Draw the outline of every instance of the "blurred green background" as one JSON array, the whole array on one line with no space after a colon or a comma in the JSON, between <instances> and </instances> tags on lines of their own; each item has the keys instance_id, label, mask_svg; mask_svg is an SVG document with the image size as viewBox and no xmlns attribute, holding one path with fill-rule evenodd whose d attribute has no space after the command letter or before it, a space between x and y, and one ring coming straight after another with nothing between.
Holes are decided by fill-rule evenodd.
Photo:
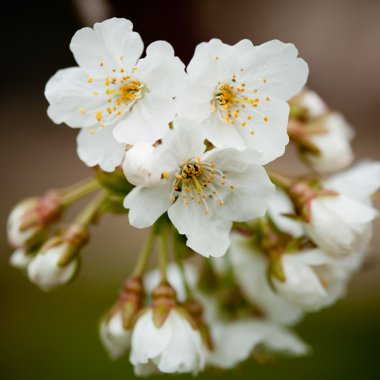
<instances>
[{"instance_id":1,"label":"blurred green background","mask_svg":"<svg viewBox=\"0 0 380 380\"><path fill-rule=\"evenodd\" d=\"M379 143L380 109L380 22L380 2L375 0L286 1L270 0L264 2L244 0L123 1L80 0L76 1L13 1L3 10L1 28L3 57L1 61L0 118L2 125L0 164L2 183L0 210L0 378L8 380L44 379L113 380L133 377L127 358L114 362L109 360L98 339L97 324L102 313L112 304L144 237L144 232L131 229L125 217L106 217L94 234L91 242L84 252L82 273L74 283L53 293L42 293L7 264L11 249L7 246L5 234L6 218L13 204L26 196L40 194L48 188L65 186L91 174L75 155L75 131L63 126L55 126L47 117L43 91L46 81L57 69L74 64L68 46L72 35L78 28L115 15L131 19L147 44L153 40L165 39L172 43L178 55L187 63L197 43L217 36L230 44L246 37L258 44L274 38L294 42L311 67L310 86L318 91L332 107L341 110L358 131L354 145L358 158L370 157L380 159ZM214 378L303 379L378 379L380 375L378 359L380 354L380 272L378 249L380 242L380 226L377 222L373 244L373 251L362 273L358 274L350 287L348 298L328 310L308 316L297 329L302 338L314 348L313 355L300 359L280 359L275 364L261 365L250 362L230 372L207 371L201 378ZM277 161L276 167L294 173L302 172L304 168L296 162L290 148L289 157Z\"/></svg>"}]
</instances>

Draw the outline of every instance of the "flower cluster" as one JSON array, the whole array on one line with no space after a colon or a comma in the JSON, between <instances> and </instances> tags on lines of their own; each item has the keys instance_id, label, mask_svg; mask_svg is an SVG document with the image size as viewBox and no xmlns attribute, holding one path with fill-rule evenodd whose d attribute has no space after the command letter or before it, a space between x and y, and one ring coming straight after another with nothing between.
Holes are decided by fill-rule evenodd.
<instances>
[{"instance_id":1,"label":"flower cluster","mask_svg":"<svg viewBox=\"0 0 380 380\"><path fill-rule=\"evenodd\" d=\"M231 46L216 39L199 45L186 68L166 41L158 41L149 45L143 58L143 42L129 20L114 18L80 30L74 35L70 47L79 66L58 71L47 83L45 93L49 103L48 114L52 121L80 129L77 140L79 158L89 167L94 167L95 178L21 202L10 214L8 225L9 242L15 249L9 263L26 272L31 281L46 292L70 282L78 272L82 249L90 240L90 226L107 213L127 212L131 226L149 228L150 232L117 300L100 322L100 337L112 359L128 355L137 375L145 376L157 373L198 373L207 367L231 368L249 358L267 362L277 354L304 355L309 348L291 329L305 314L330 306L344 296L348 281L362 265L368 253L373 223L378 214L372 203L372 196L380 186L380 162L366 161L330 177L321 175L346 168L354 161L350 141L353 137L352 129L340 114L331 110L313 91L304 88L309 70L294 45L274 40L255 47L248 39ZM294 178L268 170L265 165L283 155L289 141L295 145L302 159L313 171L312 175ZM73 203L93 192L99 193L72 222L55 230L53 226ZM157 249L159 268L148 271L150 258Z\"/></svg>"}]
</instances>

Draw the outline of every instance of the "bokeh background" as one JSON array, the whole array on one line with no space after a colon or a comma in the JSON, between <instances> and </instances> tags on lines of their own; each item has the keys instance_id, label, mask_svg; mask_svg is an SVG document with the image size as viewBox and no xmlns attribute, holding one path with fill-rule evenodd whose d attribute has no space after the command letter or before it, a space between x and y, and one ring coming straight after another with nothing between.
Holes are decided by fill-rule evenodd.
<instances>
[{"instance_id":1,"label":"bokeh background","mask_svg":"<svg viewBox=\"0 0 380 380\"><path fill-rule=\"evenodd\" d=\"M1 201L0 206L0 378L8 380L34 379L45 380L77 379L86 380L124 379L134 377L126 359L110 362L98 340L96 330L99 317L112 303L119 287L131 268L131 262L144 236L144 231L131 230L125 217L106 217L97 229L89 246L85 249L82 274L75 283L53 293L43 294L7 265L11 251L6 242L5 230L6 218L13 204L26 196L40 194L47 188L66 186L92 173L78 160L75 150L75 131L65 126L55 126L46 115L47 104L43 94L45 82L56 70L75 64L69 49L69 41L77 28L114 16L130 18L146 44L158 39L169 40L184 63L188 62L197 43L217 36L229 44L248 37L258 44L274 38L294 43L310 67L309 86L319 92L332 108L341 110L356 129L357 135L354 145L358 159L369 157L380 159L379 142L380 130L380 0L265 0L195 0L191 1L135 0L106 1L96 0L61 1L28 1L15 0L2 4L0 29L1 41L0 121L2 130L0 144ZM301 336L314 347L314 355L300 359L282 359L273 364L263 366L250 362L230 372L208 372L200 378L282 379L356 379L360 377L367 379L379 379L380 303L379 222L376 227L372 254L364 269L351 284L348 297L330 309L308 317L297 329ZM298 173L305 169L291 157L279 160L275 165L289 172Z\"/></svg>"}]
</instances>

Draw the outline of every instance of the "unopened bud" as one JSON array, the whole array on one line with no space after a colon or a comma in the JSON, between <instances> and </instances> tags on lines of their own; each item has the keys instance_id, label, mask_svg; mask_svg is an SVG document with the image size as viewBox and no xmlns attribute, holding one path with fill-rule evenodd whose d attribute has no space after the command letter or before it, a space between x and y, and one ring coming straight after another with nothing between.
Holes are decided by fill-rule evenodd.
<instances>
[{"instance_id":1,"label":"unopened bud","mask_svg":"<svg viewBox=\"0 0 380 380\"><path fill-rule=\"evenodd\" d=\"M153 319L154 323L157 328L161 327L165 322L171 310L175 307L177 303L175 290L166 282L162 282L152 293L153 303L152 307L153 311Z\"/></svg>"},{"instance_id":2,"label":"unopened bud","mask_svg":"<svg viewBox=\"0 0 380 380\"><path fill-rule=\"evenodd\" d=\"M19 269L23 271L27 270L28 267L34 256L23 248L19 248L13 252L9 259L9 262L12 267Z\"/></svg>"},{"instance_id":3,"label":"unopened bud","mask_svg":"<svg viewBox=\"0 0 380 380\"><path fill-rule=\"evenodd\" d=\"M8 219L8 239L11 245L17 248L20 247L25 247L29 248L34 246L41 241L44 235L46 227L60 217L62 210L57 193L51 192L40 198L28 198L18 204L12 211Z\"/></svg>"}]
</instances>

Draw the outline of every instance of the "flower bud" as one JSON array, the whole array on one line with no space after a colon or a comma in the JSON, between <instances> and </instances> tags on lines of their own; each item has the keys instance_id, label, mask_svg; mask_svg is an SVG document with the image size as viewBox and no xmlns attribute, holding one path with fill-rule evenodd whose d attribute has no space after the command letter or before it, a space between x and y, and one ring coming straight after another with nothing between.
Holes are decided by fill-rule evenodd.
<instances>
[{"instance_id":1,"label":"flower bud","mask_svg":"<svg viewBox=\"0 0 380 380\"><path fill-rule=\"evenodd\" d=\"M273 285L280 295L290 302L301 307L303 310L312 311L319 308L319 307L327 297L327 292L320 280L317 274L310 265L307 264L307 253L301 254L291 253L282 256L282 266L285 277L284 281L280 281L276 278L272 277ZM306 263L302 260L306 256Z\"/></svg>"},{"instance_id":2,"label":"flower bud","mask_svg":"<svg viewBox=\"0 0 380 380\"><path fill-rule=\"evenodd\" d=\"M69 248L67 243L62 243L43 251L38 253L28 266L28 276L30 281L45 291L49 291L59 286L69 282L75 274L78 266L78 259L76 258L63 267L60 266L59 263L65 255Z\"/></svg>"},{"instance_id":3,"label":"flower bud","mask_svg":"<svg viewBox=\"0 0 380 380\"><path fill-rule=\"evenodd\" d=\"M154 166L153 157L153 153L155 149L152 145L144 142L135 145L126 152L125 157L123 164L123 170L129 182L136 186L150 186L152 185L161 179L161 173L159 170L155 170Z\"/></svg>"},{"instance_id":4,"label":"flower bud","mask_svg":"<svg viewBox=\"0 0 380 380\"><path fill-rule=\"evenodd\" d=\"M340 256L362 251L367 244L370 235L368 231L371 227L373 221L378 214L375 209L341 194L334 196L322 196L314 198L310 204L310 219L308 223L305 223L305 228L308 235L320 248L326 252L335 256Z\"/></svg>"},{"instance_id":5,"label":"flower bud","mask_svg":"<svg viewBox=\"0 0 380 380\"><path fill-rule=\"evenodd\" d=\"M179 311L176 307L170 309L166 319L162 325L158 327L154 320L153 308L150 308L140 316L135 325L132 333L130 362L135 366L135 373L138 375L146 375L154 373L158 371L165 373L197 373L203 369L205 365L205 348L203 345L200 332L189 322L190 316L185 316L186 312L183 310Z\"/></svg>"},{"instance_id":6,"label":"flower bud","mask_svg":"<svg viewBox=\"0 0 380 380\"><path fill-rule=\"evenodd\" d=\"M105 348L112 359L116 359L124 354L128 349L130 345L131 329L132 329L137 315L143 306L144 290L141 277L133 277L128 279L127 279L121 292L117 303L113 306L107 316L103 318L100 327L100 338Z\"/></svg>"},{"instance_id":7,"label":"flower bud","mask_svg":"<svg viewBox=\"0 0 380 380\"><path fill-rule=\"evenodd\" d=\"M299 119L306 120L310 120L322 116L328 112L328 108L326 104L316 92L306 89L298 95L294 97L290 100L291 112L291 116Z\"/></svg>"},{"instance_id":8,"label":"flower bud","mask_svg":"<svg viewBox=\"0 0 380 380\"><path fill-rule=\"evenodd\" d=\"M28 253L25 249L21 248L15 250L12 254L9 259L9 264L13 267L22 270L27 270L28 267L34 256L30 253Z\"/></svg>"},{"instance_id":9,"label":"flower bud","mask_svg":"<svg viewBox=\"0 0 380 380\"><path fill-rule=\"evenodd\" d=\"M66 230L62 237L53 237L46 242L28 266L28 276L30 281L38 286L43 290L48 291L69 282L73 278L77 271L79 260L78 261L79 250L88 242L88 231L86 227L81 225L72 224Z\"/></svg>"},{"instance_id":10,"label":"flower bud","mask_svg":"<svg viewBox=\"0 0 380 380\"><path fill-rule=\"evenodd\" d=\"M52 192L40 198L28 198L19 203L11 212L8 219L8 239L11 245L17 248L26 246L31 247L40 241L47 225L59 218L62 210L57 194Z\"/></svg>"},{"instance_id":11,"label":"flower bud","mask_svg":"<svg viewBox=\"0 0 380 380\"><path fill-rule=\"evenodd\" d=\"M103 319L100 326L100 337L103 344L112 359L116 359L123 355L129 347L130 343L131 331L126 329L123 324L122 312L118 311L113 315L109 318Z\"/></svg>"},{"instance_id":12,"label":"flower bud","mask_svg":"<svg viewBox=\"0 0 380 380\"><path fill-rule=\"evenodd\" d=\"M350 142L353 136L353 131L341 114L336 113L332 113L310 123L310 128L319 128L325 130L319 133L309 133L305 139L315 147L317 148L318 152L309 152L306 148L303 152L303 157L313 169L321 173L326 173L340 170L350 165L354 158Z\"/></svg>"}]
</instances>

